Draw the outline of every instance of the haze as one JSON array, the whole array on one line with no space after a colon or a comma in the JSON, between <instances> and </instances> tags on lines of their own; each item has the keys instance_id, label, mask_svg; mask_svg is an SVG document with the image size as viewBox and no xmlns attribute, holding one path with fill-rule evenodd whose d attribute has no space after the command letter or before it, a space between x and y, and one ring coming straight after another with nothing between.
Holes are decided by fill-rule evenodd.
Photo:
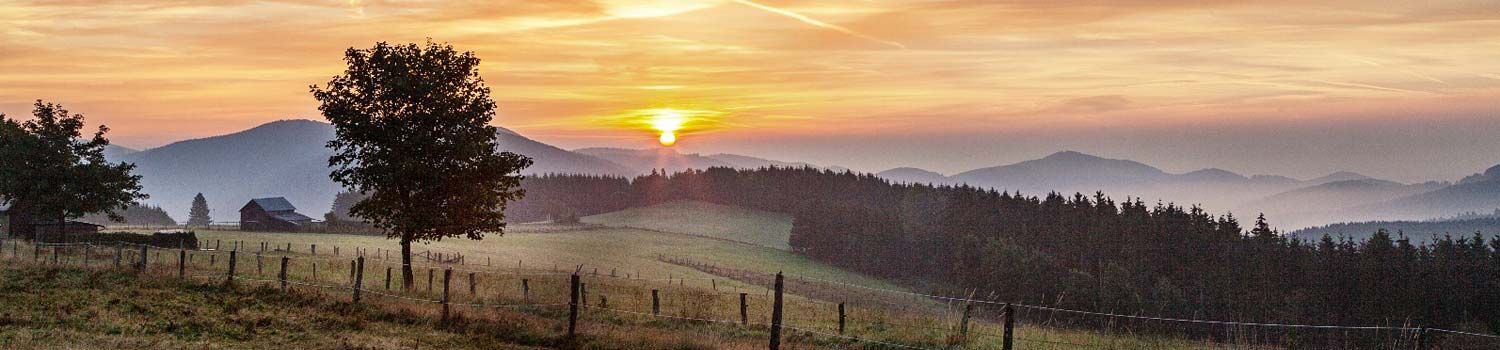
<instances>
[{"instance_id":1,"label":"haze","mask_svg":"<svg viewBox=\"0 0 1500 350\"><path fill-rule=\"evenodd\" d=\"M1155 1L1055 1L1039 4L980 1L643 1L490 2L324 1L74 1L0 2L0 112L24 116L34 98L58 102L112 127L116 143L138 148L241 130L276 119L318 117L307 87L341 71L342 50L383 41L421 41L427 37L475 52L484 60L482 72L502 110L497 123L544 142L565 147L659 147L657 133L611 122L634 111L657 108L713 111L715 121L678 135L677 147L687 152L738 153L876 171L899 166L916 166L947 173L1034 158L1065 149L1143 161L1177 172L1214 166L1247 174L1270 173L1308 178L1343 169L1402 181L1453 180L1500 162L1500 18L1500 5L1487 1L1415 2L1339 2L1311 5L1293 1L1241 5L1225 2Z\"/></svg>"}]
</instances>

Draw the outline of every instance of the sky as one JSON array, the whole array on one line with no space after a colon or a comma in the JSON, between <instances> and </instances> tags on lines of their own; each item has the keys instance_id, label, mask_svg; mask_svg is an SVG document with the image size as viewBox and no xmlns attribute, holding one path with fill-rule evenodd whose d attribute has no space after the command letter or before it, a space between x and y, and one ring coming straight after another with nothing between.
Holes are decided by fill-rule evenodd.
<instances>
[{"instance_id":1,"label":"sky","mask_svg":"<svg viewBox=\"0 0 1500 350\"><path fill-rule=\"evenodd\" d=\"M1308 178L1343 169L1401 181L1454 180L1500 162L1500 1L1280 1L1063 0L1030 2L979 0L472 1L0 0L0 113L25 116L36 98L59 103L111 127L116 144L139 148L237 131L278 119L321 119L307 88L343 71L342 52L379 42L444 42L483 58L480 70L499 107L496 124L559 147L658 147L658 132L629 121L665 109L687 116L674 146L684 152L735 153L874 171L911 165L945 173L1016 162L1063 150L1136 160L1181 173L1211 166L1247 174L1277 174Z\"/></svg>"}]
</instances>

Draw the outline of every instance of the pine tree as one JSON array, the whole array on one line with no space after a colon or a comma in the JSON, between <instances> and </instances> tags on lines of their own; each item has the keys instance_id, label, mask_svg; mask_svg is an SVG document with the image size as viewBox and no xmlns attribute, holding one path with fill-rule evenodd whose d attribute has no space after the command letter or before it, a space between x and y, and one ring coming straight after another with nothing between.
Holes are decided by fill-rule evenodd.
<instances>
[{"instance_id":1,"label":"pine tree","mask_svg":"<svg viewBox=\"0 0 1500 350\"><path fill-rule=\"evenodd\" d=\"M207 226L211 224L211 219L209 215L210 211L206 202L206 200L202 193L197 193L192 202L189 215L189 219L186 225L193 226Z\"/></svg>"}]
</instances>

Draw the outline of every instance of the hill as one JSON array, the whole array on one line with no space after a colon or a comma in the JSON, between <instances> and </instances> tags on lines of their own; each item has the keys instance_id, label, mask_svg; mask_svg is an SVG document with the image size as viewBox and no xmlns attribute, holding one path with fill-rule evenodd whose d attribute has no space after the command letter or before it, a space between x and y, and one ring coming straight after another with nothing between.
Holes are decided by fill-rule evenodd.
<instances>
[{"instance_id":1,"label":"hill","mask_svg":"<svg viewBox=\"0 0 1500 350\"><path fill-rule=\"evenodd\" d=\"M1305 224L1328 220L1336 220L1342 209L1382 202L1396 198L1434 190L1445 185L1440 183L1403 184L1391 181L1368 179L1359 179L1334 181L1300 188L1276 194L1244 204L1241 208L1245 211L1265 212L1274 217L1285 227L1298 227Z\"/></svg>"},{"instance_id":2,"label":"hill","mask_svg":"<svg viewBox=\"0 0 1500 350\"><path fill-rule=\"evenodd\" d=\"M773 166L778 167L819 167L816 165L803 162L792 162L773 160L742 155L721 153L709 155L706 157L727 163L737 168L754 168L769 167Z\"/></svg>"},{"instance_id":3,"label":"hill","mask_svg":"<svg viewBox=\"0 0 1500 350\"><path fill-rule=\"evenodd\" d=\"M949 183L949 178L943 174L923 169L911 167L900 167L878 172L875 176L894 182L900 183L927 184L939 185Z\"/></svg>"},{"instance_id":4,"label":"hill","mask_svg":"<svg viewBox=\"0 0 1500 350\"><path fill-rule=\"evenodd\" d=\"M1326 235L1333 237L1347 237L1357 240L1365 239L1378 230L1384 229L1394 234L1398 232L1415 241L1428 241L1435 236L1451 235L1457 237L1469 237L1477 232L1489 237L1500 235L1500 216L1493 217L1453 220L1415 221L1377 221L1340 223L1308 228L1292 231L1288 235L1306 240L1317 240Z\"/></svg>"},{"instance_id":5,"label":"hill","mask_svg":"<svg viewBox=\"0 0 1500 350\"><path fill-rule=\"evenodd\" d=\"M308 120L284 120L265 124L243 131L225 135L178 142L157 148L122 155L116 160L135 163L150 203L159 205L168 212L186 216L192 198L198 191L205 194L215 221L238 221L238 208L251 198L284 196L305 214L316 217L329 210L334 196L341 188L328 178L327 160L331 153L324 145L334 137L333 127L325 123ZM503 129L497 133L500 148L532 157L535 164L524 172L530 174L551 173L626 174L624 168L604 160L563 150Z\"/></svg>"},{"instance_id":6,"label":"hill","mask_svg":"<svg viewBox=\"0 0 1500 350\"><path fill-rule=\"evenodd\" d=\"M1024 193L1042 193L1053 191L1068 193L1076 192L1091 193L1102 189L1142 185L1164 180L1170 177L1165 171L1131 160L1109 159L1072 151L1062 151L1039 159L999 166L977 169L955 174L951 178L956 181L984 187L992 187L999 190L1020 191Z\"/></svg>"},{"instance_id":7,"label":"hill","mask_svg":"<svg viewBox=\"0 0 1500 350\"><path fill-rule=\"evenodd\" d=\"M1483 173L1464 178L1458 184L1429 192L1415 194L1363 209L1367 211L1389 211L1408 216L1430 217L1457 212L1487 212L1500 207L1500 165L1488 169Z\"/></svg>"},{"instance_id":8,"label":"hill","mask_svg":"<svg viewBox=\"0 0 1500 350\"><path fill-rule=\"evenodd\" d=\"M784 250L790 250L788 242L793 219L789 215L740 207L721 205L707 202L682 200L580 218L583 222L608 226L635 228L716 238Z\"/></svg>"}]
</instances>

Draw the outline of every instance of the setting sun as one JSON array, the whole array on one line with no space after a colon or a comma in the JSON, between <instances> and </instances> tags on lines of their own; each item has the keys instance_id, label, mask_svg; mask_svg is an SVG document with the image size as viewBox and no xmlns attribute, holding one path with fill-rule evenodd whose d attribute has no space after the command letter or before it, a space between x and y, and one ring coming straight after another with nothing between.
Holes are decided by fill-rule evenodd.
<instances>
[{"instance_id":1,"label":"setting sun","mask_svg":"<svg viewBox=\"0 0 1500 350\"><path fill-rule=\"evenodd\" d=\"M682 113L671 109L661 109L654 112L650 121L651 127L660 132L659 143L664 146L672 146L677 142L676 132L681 129L686 120Z\"/></svg>"}]
</instances>

